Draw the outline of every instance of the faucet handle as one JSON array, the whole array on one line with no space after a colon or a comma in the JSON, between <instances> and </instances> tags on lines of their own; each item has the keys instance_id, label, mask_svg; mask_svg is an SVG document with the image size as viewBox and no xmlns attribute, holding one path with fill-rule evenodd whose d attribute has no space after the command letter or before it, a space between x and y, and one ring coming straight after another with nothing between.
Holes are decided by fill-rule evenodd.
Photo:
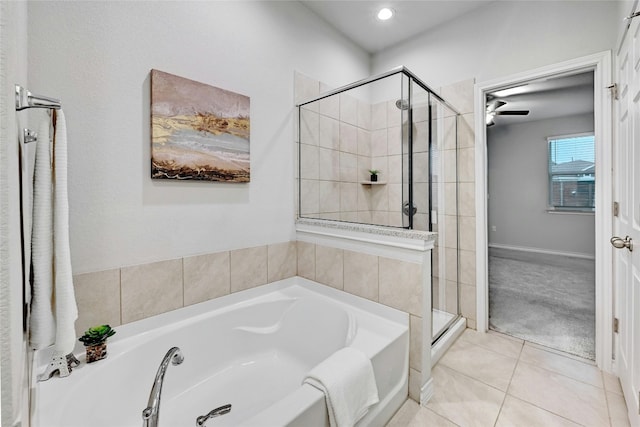
<instances>
[{"instance_id":1,"label":"faucet handle","mask_svg":"<svg viewBox=\"0 0 640 427\"><path fill-rule=\"evenodd\" d=\"M196 426L199 427L203 426L208 419L227 414L231 411L232 406L231 404L227 404L214 409L207 414L202 416L199 416L196 420Z\"/></svg>"}]
</instances>

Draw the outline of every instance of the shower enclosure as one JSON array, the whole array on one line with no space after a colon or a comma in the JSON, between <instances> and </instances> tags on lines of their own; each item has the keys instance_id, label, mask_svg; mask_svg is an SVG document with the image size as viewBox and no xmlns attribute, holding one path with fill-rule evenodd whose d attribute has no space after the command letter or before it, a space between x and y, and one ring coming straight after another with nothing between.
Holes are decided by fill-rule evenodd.
<instances>
[{"instance_id":1,"label":"shower enclosure","mask_svg":"<svg viewBox=\"0 0 640 427\"><path fill-rule=\"evenodd\" d=\"M459 318L458 265L458 223L457 154L459 113L404 66L322 94L298 105L298 184L298 211L299 217L351 222L437 232L438 236L432 255L432 321L433 343ZM372 172L376 172L377 180L372 179Z\"/></svg>"}]
</instances>

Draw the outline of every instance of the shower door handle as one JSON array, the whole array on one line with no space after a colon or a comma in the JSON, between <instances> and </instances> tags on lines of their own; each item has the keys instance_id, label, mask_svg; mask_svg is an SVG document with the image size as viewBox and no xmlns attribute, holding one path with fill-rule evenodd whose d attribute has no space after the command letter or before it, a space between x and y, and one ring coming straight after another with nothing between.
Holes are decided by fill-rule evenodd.
<instances>
[{"instance_id":1,"label":"shower door handle","mask_svg":"<svg viewBox=\"0 0 640 427\"><path fill-rule=\"evenodd\" d=\"M627 236L623 239L619 237L615 236L610 239L611 244L616 248L618 249L627 248L630 252L633 251L633 244L632 239L628 236Z\"/></svg>"}]
</instances>

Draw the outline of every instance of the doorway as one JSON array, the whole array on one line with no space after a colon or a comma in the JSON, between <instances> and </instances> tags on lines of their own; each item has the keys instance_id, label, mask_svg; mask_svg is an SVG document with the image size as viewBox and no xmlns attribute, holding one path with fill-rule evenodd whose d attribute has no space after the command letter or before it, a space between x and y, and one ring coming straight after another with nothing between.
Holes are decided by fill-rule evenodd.
<instances>
[{"instance_id":1,"label":"doorway","mask_svg":"<svg viewBox=\"0 0 640 427\"><path fill-rule=\"evenodd\" d=\"M478 330L485 332L489 329L489 247L490 237L489 202L493 195L489 193L489 173L487 137L487 96L503 89L513 88L536 82L591 72L593 76L593 135L595 139L595 176L599 178L594 183L594 192L595 196L593 217L595 270L594 278L595 346L595 361L600 368L607 371L612 371L613 342L612 317L612 293L610 287L605 285L611 282L611 253L607 245L611 234L611 224L612 218L610 189L612 184L611 169L611 97L607 88L611 80L611 52L603 52L597 54L545 67L476 85L476 122L476 202L477 292ZM529 227L527 223L513 216L510 221L514 221L522 228ZM563 137L567 135L549 133L549 137ZM496 115L496 119L510 118L507 115ZM508 107L517 110L524 109L512 104ZM557 258L558 253L546 254ZM561 212L547 215L563 215ZM565 248L563 252L575 252ZM547 205L545 211L550 210Z\"/></svg>"},{"instance_id":2,"label":"doorway","mask_svg":"<svg viewBox=\"0 0 640 427\"><path fill-rule=\"evenodd\" d=\"M530 81L486 94L486 130L488 173L488 245L489 329L591 360L595 359L595 146L594 129L594 71L589 70L568 75L564 74Z\"/></svg>"}]
</instances>

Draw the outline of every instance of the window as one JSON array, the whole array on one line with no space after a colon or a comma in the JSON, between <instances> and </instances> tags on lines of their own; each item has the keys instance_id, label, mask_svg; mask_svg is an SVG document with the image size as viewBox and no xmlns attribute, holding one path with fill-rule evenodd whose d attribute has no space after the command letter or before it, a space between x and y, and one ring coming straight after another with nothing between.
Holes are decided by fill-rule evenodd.
<instances>
[{"instance_id":1,"label":"window","mask_svg":"<svg viewBox=\"0 0 640 427\"><path fill-rule=\"evenodd\" d=\"M548 137L549 209L571 211L594 211L595 205L595 140L593 134L583 134L579 135Z\"/></svg>"}]
</instances>

